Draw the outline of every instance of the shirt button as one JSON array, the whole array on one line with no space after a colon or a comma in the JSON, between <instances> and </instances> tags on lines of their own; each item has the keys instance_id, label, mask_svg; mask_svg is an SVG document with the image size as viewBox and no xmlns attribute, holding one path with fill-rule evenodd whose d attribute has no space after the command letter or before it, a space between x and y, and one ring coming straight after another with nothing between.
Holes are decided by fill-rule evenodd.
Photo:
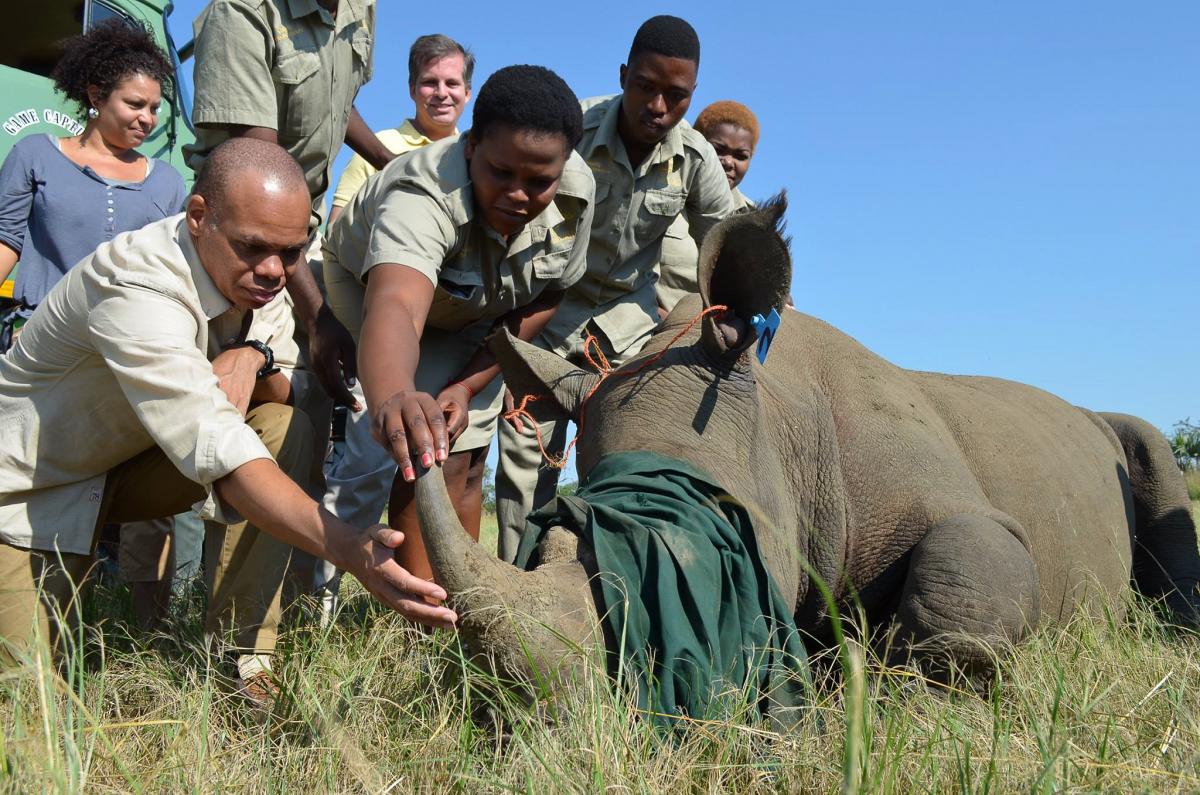
<instances>
[{"instance_id":1,"label":"shirt button","mask_svg":"<svg viewBox=\"0 0 1200 795\"><path fill-rule=\"evenodd\" d=\"M108 213L111 214L114 212L114 208L110 207L106 209Z\"/></svg>"},{"instance_id":2,"label":"shirt button","mask_svg":"<svg viewBox=\"0 0 1200 795\"><path fill-rule=\"evenodd\" d=\"M114 204L113 198L112 200L111 198L107 200L107 204L111 205Z\"/></svg>"}]
</instances>

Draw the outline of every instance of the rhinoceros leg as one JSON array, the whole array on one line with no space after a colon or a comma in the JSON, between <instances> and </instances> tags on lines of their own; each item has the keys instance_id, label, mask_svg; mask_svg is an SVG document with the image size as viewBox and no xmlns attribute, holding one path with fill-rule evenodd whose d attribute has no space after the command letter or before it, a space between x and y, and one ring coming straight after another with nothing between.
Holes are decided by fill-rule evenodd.
<instances>
[{"instance_id":1,"label":"rhinoceros leg","mask_svg":"<svg viewBox=\"0 0 1200 795\"><path fill-rule=\"evenodd\" d=\"M1020 641L1037 622L1039 614L1037 572L1029 552L1010 531L995 521L979 515L957 515L935 525L914 548L896 616L899 638L919 657L929 660L939 672L949 662L971 673L986 673L992 668L996 653L1007 643Z\"/></svg>"},{"instance_id":2,"label":"rhinoceros leg","mask_svg":"<svg viewBox=\"0 0 1200 795\"><path fill-rule=\"evenodd\" d=\"M1171 449L1164 435L1146 421L1127 415L1104 413L1099 415L1115 432L1126 455L1129 486L1134 516L1133 574L1138 590L1150 597L1163 599L1175 622L1191 628L1200 628L1200 553L1197 548L1197 536L1186 486Z\"/></svg>"}]
</instances>

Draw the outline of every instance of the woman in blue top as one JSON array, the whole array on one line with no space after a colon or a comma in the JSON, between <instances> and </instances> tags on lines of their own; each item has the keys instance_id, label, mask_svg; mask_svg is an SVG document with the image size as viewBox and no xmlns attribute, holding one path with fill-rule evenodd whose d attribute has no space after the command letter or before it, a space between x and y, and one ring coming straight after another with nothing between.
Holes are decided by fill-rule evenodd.
<instances>
[{"instance_id":1,"label":"woman in blue top","mask_svg":"<svg viewBox=\"0 0 1200 795\"><path fill-rule=\"evenodd\" d=\"M0 281L7 278L20 258L14 295L19 307L5 319L6 330L20 326L67 270L105 241L180 211L186 194L182 177L169 164L149 158L135 151L156 126L163 84L172 75L171 63L147 31L112 20L68 41L52 75L56 89L78 105L86 120L80 135L57 139L48 135L31 135L16 143L0 168ZM7 348L8 339L0 339L0 350Z\"/></svg>"},{"instance_id":2,"label":"woman in blue top","mask_svg":"<svg viewBox=\"0 0 1200 795\"><path fill-rule=\"evenodd\" d=\"M59 139L46 135L30 135L16 144L0 167L0 282L9 276L19 257L20 263L14 294L18 306L0 319L0 352L6 351L23 323L65 272L107 240L181 211L186 195L183 179L169 164L143 156L135 150L155 128L164 84L172 74L171 63L146 30L113 20L68 41L52 75L57 90L76 103L86 123L80 135ZM121 567L133 590L135 610L141 623L151 625L165 615L174 567L173 523L169 519L125 525L121 533Z\"/></svg>"}]
</instances>

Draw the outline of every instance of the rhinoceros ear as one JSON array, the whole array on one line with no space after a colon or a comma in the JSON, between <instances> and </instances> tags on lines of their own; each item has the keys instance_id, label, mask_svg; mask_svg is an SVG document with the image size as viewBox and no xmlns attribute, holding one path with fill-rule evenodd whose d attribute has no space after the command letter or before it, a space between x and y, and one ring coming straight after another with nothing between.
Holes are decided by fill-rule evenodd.
<instances>
[{"instance_id":1,"label":"rhinoceros ear","mask_svg":"<svg viewBox=\"0 0 1200 795\"><path fill-rule=\"evenodd\" d=\"M529 394L539 399L527 407L540 421L567 418L577 421L582 402L599 380L598 375L577 368L560 356L518 339L502 326L488 339L488 345L500 365L506 385L518 403Z\"/></svg>"},{"instance_id":2,"label":"rhinoceros ear","mask_svg":"<svg viewBox=\"0 0 1200 795\"><path fill-rule=\"evenodd\" d=\"M731 216L714 227L705 238L701 247L698 265L699 289L705 308L722 304L729 308L727 312L706 317L702 332L702 345L717 358L735 357L745 351L756 338L750 322L755 314L768 315L773 308L782 313L790 292L791 275L790 238L785 237L783 217L787 207L786 192L782 191L756 209Z\"/></svg>"}]
</instances>

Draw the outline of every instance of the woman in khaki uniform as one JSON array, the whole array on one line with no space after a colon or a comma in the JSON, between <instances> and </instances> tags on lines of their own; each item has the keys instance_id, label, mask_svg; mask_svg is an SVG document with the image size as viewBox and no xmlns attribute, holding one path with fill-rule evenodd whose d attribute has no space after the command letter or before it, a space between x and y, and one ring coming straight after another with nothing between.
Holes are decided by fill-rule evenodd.
<instances>
[{"instance_id":1,"label":"woman in khaki uniform","mask_svg":"<svg viewBox=\"0 0 1200 795\"><path fill-rule=\"evenodd\" d=\"M496 72L478 92L471 131L398 158L366 182L335 223L325 245L325 278L332 310L358 340L360 374L376 439L390 450L399 467L388 510L391 525L407 534L398 558L417 576L431 577L412 500L416 461L427 468L440 463L463 525L478 538L484 462L500 410L502 387L498 367L482 342L501 322L524 341L534 339L554 314L566 290L584 274L593 211L594 183L590 168L573 150L582 133L582 115L576 97L558 75L539 66L512 66Z\"/></svg>"}]
</instances>

